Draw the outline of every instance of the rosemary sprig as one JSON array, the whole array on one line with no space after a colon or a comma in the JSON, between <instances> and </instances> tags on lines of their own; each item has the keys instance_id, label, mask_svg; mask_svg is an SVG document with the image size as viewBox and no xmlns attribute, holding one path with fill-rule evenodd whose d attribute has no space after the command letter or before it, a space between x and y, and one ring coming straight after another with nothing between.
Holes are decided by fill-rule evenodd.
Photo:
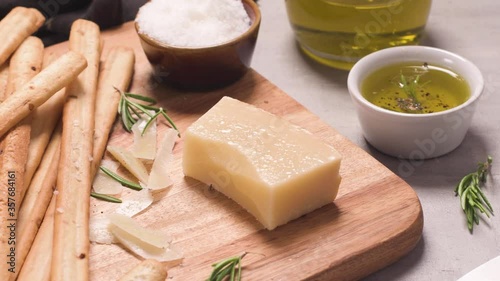
<instances>
[{"instance_id":1,"label":"rosemary sprig","mask_svg":"<svg viewBox=\"0 0 500 281\"><path fill-rule=\"evenodd\" d=\"M418 74L415 79L411 80L411 78L410 77L407 79L401 72L400 80L401 78L401 87L405 92L408 96L408 97L413 99L416 102L418 102L418 100L416 96L416 86L420 77ZM409 80L410 78L410 81L407 81Z\"/></svg>"},{"instance_id":2,"label":"rosemary sprig","mask_svg":"<svg viewBox=\"0 0 500 281\"><path fill-rule=\"evenodd\" d=\"M177 127L171 118L167 114L163 108L152 106L158 103L154 99L144 96L136 94L121 91L115 87L115 89L121 96L118 108L118 113L120 114L123 126L126 131L131 132L132 130L132 126L144 116L142 115L146 115L150 118L147 123L142 132L143 136L149 125L161 115L165 118L172 128L178 131ZM136 102L138 101L144 102L148 104ZM152 110L155 113L151 113Z\"/></svg>"},{"instance_id":3,"label":"rosemary sprig","mask_svg":"<svg viewBox=\"0 0 500 281\"><path fill-rule=\"evenodd\" d=\"M118 198L111 196L103 194L92 192L91 191L91 196L97 199L114 203L122 203L122 200Z\"/></svg>"},{"instance_id":4,"label":"rosemary sprig","mask_svg":"<svg viewBox=\"0 0 500 281\"><path fill-rule=\"evenodd\" d=\"M407 99L403 99L399 100L400 108L411 111L421 111L422 107L417 97L417 88L422 87L419 84L420 75L417 75L415 78L411 77L405 77L401 72L399 86L405 92L408 97Z\"/></svg>"},{"instance_id":5,"label":"rosemary sprig","mask_svg":"<svg viewBox=\"0 0 500 281\"><path fill-rule=\"evenodd\" d=\"M139 184L128 180L115 173L103 166L100 166L100 170L107 175L118 182L122 185L131 189L139 191L143 189L141 185Z\"/></svg>"},{"instance_id":6,"label":"rosemary sprig","mask_svg":"<svg viewBox=\"0 0 500 281\"><path fill-rule=\"evenodd\" d=\"M492 206L481 189L481 184L485 183L487 176L492 164L492 157L488 155L487 161L483 163L479 163L477 171L469 174L462 178L456 187L455 191L455 195L460 197L461 208L462 208L466 216L468 228L472 234L474 223L478 225L480 213L484 213L488 218L493 215L494 215Z\"/></svg>"},{"instance_id":7,"label":"rosemary sprig","mask_svg":"<svg viewBox=\"0 0 500 281\"><path fill-rule=\"evenodd\" d=\"M231 257L223 260L219 262L212 265L213 270L210 276L206 281L220 281L227 277L229 281L241 281L241 273L242 269L241 264L241 260L246 256L247 252L244 252L242 255Z\"/></svg>"}]
</instances>

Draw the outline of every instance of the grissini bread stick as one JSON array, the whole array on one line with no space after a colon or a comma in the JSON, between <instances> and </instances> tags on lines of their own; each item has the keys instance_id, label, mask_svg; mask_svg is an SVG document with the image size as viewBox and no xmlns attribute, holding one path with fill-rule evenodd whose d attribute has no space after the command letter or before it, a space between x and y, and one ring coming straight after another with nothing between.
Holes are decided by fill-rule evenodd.
<instances>
[{"instance_id":1,"label":"grissini bread stick","mask_svg":"<svg viewBox=\"0 0 500 281\"><path fill-rule=\"evenodd\" d=\"M1 138L3 145L2 153L0 155L0 183L6 184L9 192L7 199L8 208L4 218L17 219L21 202L21 193L24 188L23 182L24 176L25 166L27 159L27 151L29 146L30 130L29 120L25 119L18 123ZM10 61L9 70L9 75L5 97L8 99L13 92L18 89L28 81L40 70L43 53L43 45L39 39L34 37L29 37L22 43L13 55ZM18 268L17 259L17 236L11 234L16 232L18 226L15 220L11 228L0 227L0 235L10 238L7 243L8 253L15 252L15 263L9 266L10 270L0 271L0 280L7 280L16 273ZM4 262L10 262L10 256L9 260Z\"/></svg>"},{"instance_id":2,"label":"grissini bread stick","mask_svg":"<svg viewBox=\"0 0 500 281\"><path fill-rule=\"evenodd\" d=\"M18 89L31 80L34 76L40 72L42 66L44 47L42 42L38 37L30 36L24 40L12 56L10 60L9 75L9 79L13 79L12 84L14 87L14 91Z\"/></svg>"},{"instance_id":3,"label":"grissini bread stick","mask_svg":"<svg viewBox=\"0 0 500 281\"><path fill-rule=\"evenodd\" d=\"M4 64L0 66L0 103L4 101L8 80L9 67L8 63L4 63ZM7 210L5 204L9 204L8 199L9 192L6 186L2 185L0 188L0 202L2 204L0 207L0 221L4 222L8 214L6 214ZM0 256L5 257L9 252L8 242L8 238L4 232L0 232ZM0 270L4 272L8 270L9 266L6 262L7 260L1 258ZM4 142L0 141L0 151L3 151L4 147ZM8 198L3 200L1 198Z\"/></svg>"},{"instance_id":4,"label":"grissini bread stick","mask_svg":"<svg viewBox=\"0 0 500 281\"><path fill-rule=\"evenodd\" d=\"M0 274L1 280L7 279L9 274L15 272L15 247L11 251L11 246L13 239L9 240L11 232L15 236L16 227L15 220L15 189L15 184L14 188L9 185L10 182L0 183L0 221L5 223L10 228L0 231ZM0 142L0 151L4 151L5 144L4 142ZM12 218L9 217L9 214L12 209ZM10 192L14 190L14 194ZM0 159L1 162L4 159ZM13 209L9 208L13 207Z\"/></svg>"},{"instance_id":5,"label":"grissini bread stick","mask_svg":"<svg viewBox=\"0 0 500 281\"><path fill-rule=\"evenodd\" d=\"M24 179L25 186L29 186L33 176L43 156L45 149L48 144L52 134L60 118L65 99L65 87L51 97L38 108L33 111L32 115L32 119L30 139L30 144L28 154L28 160L26 164L26 169ZM57 56L53 53L45 53L44 55L43 68L46 68Z\"/></svg>"},{"instance_id":6,"label":"grissini bread stick","mask_svg":"<svg viewBox=\"0 0 500 281\"><path fill-rule=\"evenodd\" d=\"M94 136L93 159L91 170L91 177L94 177L104 153L110 132L115 121L120 95L115 88L125 92L128 88L132 78L135 58L133 50L125 47L114 47L109 52L104 62L101 67L96 100L95 125Z\"/></svg>"},{"instance_id":7,"label":"grissini bread stick","mask_svg":"<svg viewBox=\"0 0 500 281\"><path fill-rule=\"evenodd\" d=\"M70 50L83 54L88 62L88 67L66 89L67 99L63 111L63 131L61 145L61 151L57 183L58 193L56 204L57 211L55 215L54 234L54 242L52 262L51 280L56 281L89 281L89 225L90 193L92 180L90 174L93 149L93 143L95 104L100 56L100 34L99 27L94 23L84 20L77 20L72 24L69 41Z\"/></svg>"},{"instance_id":8,"label":"grissini bread stick","mask_svg":"<svg viewBox=\"0 0 500 281\"><path fill-rule=\"evenodd\" d=\"M0 187L0 221L5 222L8 217L8 203L9 205L8 198L9 194L8 187L2 184ZM0 66L0 104L4 101L7 88L9 68L8 62ZM6 257L10 252L8 238L7 233L0 231L0 257ZM9 266L8 259L0 258L0 271L4 272L4 274L8 273ZM4 142L0 141L0 151L4 151ZM0 157L0 161L2 160Z\"/></svg>"},{"instance_id":9,"label":"grissini bread stick","mask_svg":"<svg viewBox=\"0 0 500 281\"><path fill-rule=\"evenodd\" d=\"M53 241L54 219L56 195L54 193L48 207L39 230L27 256L24 264L20 271L17 281L49 281L50 279Z\"/></svg>"},{"instance_id":10,"label":"grissini bread stick","mask_svg":"<svg viewBox=\"0 0 500 281\"><path fill-rule=\"evenodd\" d=\"M10 60L9 75L9 80L11 80L10 87L7 87L7 96L12 92L23 87L27 83L41 70L43 58L44 46L41 40L36 37L30 36L23 42L12 56ZM16 170L18 173L19 179L17 185L16 195L18 195L18 205L21 205L27 186L24 180L25 176L25 168L28 156L28 150L30 142L31 124L32 116L30 114L15 126L11 130L8 134L4 136L5 139L10 138L10 142L16 145L17 150L12 153L18 166ZM0 182L2 179L2 175L0 175Z\"/></svg>"},{"instance_id":11,"label":"grissini bread stick","mask_svg":"<svg viewBox=\"0 0 500 281\"><path fill-rule=\"evenodd\" d=\"M69 51L55 61L51 65L44 69L26 84L5 99L0 105L0 132L0 136L3 136L6 132L20 121L29 115L31 112L42 104L58 91L67 85L77 77L79 73L83 71L87 65L85 58L79 53Z\"/></svg>"},{"instance_id":12,"label":"grissini bread stick","mask_svg":"<svg viewBox=\"0 0 500 281\"><path fill-rule=\"evenodd\" d=\"M25 198L21 206L17 222L18 223L17 236L16 261L18 269L22 268L31 246L38 231L52 197L55 188L57 177L57 169L59 161L60 151L61 133L62 129L60 125L55 131L45 152L42 160L34 176ZM14 281L17 276L18 270L16 274L11 275L10 281Z\"/></svg>"},{"instance_id":13,"label":"grissini bread stick","mask_svg":"<svg viewBox=\"0 0 500 281\"><path fill-rule=\"evenodd\" d=\"M0 102L4 102L3 101L5 97L6 90L8 79L9 66L8 63L4 63L3 65L0 65Z\"/></svg>"},{"instance_id":14,"label":"grissini bread stick","mask_svg":"<svg viewBox=\"0 0 500 281\"><path fill-rule=\"evenodd\" d=\"M121 281L164 281L168 275L166 267L158 261L152 259L148 259L143 261L133 268L122 277L118 280Z\"/></svg>"},{"instance_id":15,"label":"grissini bread stick","mask_svg":"<svg viewBox=\"0 0 500 281\"><path fill-rule=\"evenodd\" d=\"M32 8L18 7L14 7L0 22L0 45L0 64L3 64L25 39L39 29L46 19L38 10Z\"/></svg>"}]
</instances>

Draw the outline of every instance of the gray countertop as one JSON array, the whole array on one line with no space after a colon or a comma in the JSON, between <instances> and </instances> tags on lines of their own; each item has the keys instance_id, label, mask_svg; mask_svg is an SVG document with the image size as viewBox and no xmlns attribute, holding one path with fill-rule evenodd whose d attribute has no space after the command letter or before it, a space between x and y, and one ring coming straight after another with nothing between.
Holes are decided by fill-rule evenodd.
<instances>
[{"instance_id":1,"label":"gray countertop","mask_svg":"<svg viewBox=\"0 0 500 281\"><path fill-rule=\"evenodd\" d=\"M500 20L500 1L492 0L473 1L467 0L434 0L426 30L426 37L422 44L441 48L460 54L475 63L482 72L485 79L485 88L470 129L463 143L454 151L444 156L426 161L416 166L409 176L401 170L402 160L383 155L368 145L363 137L346 85L348 72L329 68L314 62L305 56L298 50L287 18L284 0L260 0L260 5L263 17L258 40L252 63L252 67L315 114L400 176L412 186L420 198L424 214L424 224L423 237L414 250L397 262L369 276L364 280L456 280L469 271L500 254L500 150L498 145L500 137ZM458 200L454 195L455 184L467 173L475 170L477 162L484 161L488 154L493 156L494 166L485 191L498 215L491 219L481 221L480 225L475 227L473 236L469 233Z\"/></svg>"}]
</instances>

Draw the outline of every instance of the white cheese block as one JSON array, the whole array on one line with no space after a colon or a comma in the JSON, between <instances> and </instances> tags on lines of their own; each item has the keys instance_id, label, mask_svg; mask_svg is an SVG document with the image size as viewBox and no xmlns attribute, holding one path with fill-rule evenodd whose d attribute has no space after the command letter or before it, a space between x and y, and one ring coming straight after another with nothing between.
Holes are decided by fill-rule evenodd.
<instances>
[{"instance_id":1,"label":"white cheese block","mask_svg":"<svg viewBox=\"0 0 500 281\"><path fill-rule=\"evenodd\" d=\"M274 115L250 105L228 97L224 97L204 115L191 125L184 134L183 163L184 174L210 185L232 199L256 217L267 229L271 230L305 214L332 202L336 197L341 179L339 173L341 157L336 150L308 132Z\"/></svg>"}]
</instances>

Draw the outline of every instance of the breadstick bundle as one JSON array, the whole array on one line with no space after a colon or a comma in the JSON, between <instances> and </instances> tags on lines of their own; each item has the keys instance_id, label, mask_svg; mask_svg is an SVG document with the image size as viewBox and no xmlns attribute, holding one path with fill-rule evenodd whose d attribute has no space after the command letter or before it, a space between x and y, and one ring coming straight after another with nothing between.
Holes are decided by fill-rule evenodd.
<instances>
[{"instance_id":1,"label":"breadstick bundle","mask_svg":"<svg viewBox=\"0 0 500 281\"><path fill-rule=\"evenodd\" d=\"M69 51L64 54L51 54L46 52L40 39L29 36L43 24L44 18L36 9L16 7L0 23L0 82L0 167L0 221L5 222L12 220L16 224L11 228L0 227L0 280L14 281L19 280L89 280L89 211L91 184L103 156L110 132L116 118L116 111L120 98L119 90L126 91L132 79L135 60L133 51L125 47L111 48L100 66L102 44L99 27L95 23L85 20L77 20L72 24L69 43ZM15 256L14 266L9 264L10 256ZM12 235L16 237L15 247L10 243ZM142 266L157 267L149 262Z\"/></svg>"},{"instance_id":2,"label":"breadstick bundle","mask_svg":"<svg viewBox=\"0 0 500 281\"><path fill-rule=\"evenodd\" d=\"M20 232L18 220L22 201L28 185L24 182L31 136L32 112L58 91L67 85L86 67L87 63L84 57L77 53L69 52L61 56L52 64L41 71L44 47L39 38L29 36L43 23L44 18L37 10L19 7L12 10L0 23L0 39L3 43L0 47L0 121L0 144L2 153L0 153L0 221L8 224L0 229L0 280L14 280L24 259L23 251L18 242Z\"/></svg>"},{"instance_id":3,"label":"breadstick bundle","mask_svg":"<svg viewBox=\"0 0 500 281\"><path fill-rule=\"evenodd\" d=\"M60 128L54 132L39 166L33 178L23 203L22 221L28 223L23 231L27 237L24 241L31 246L17 280L22 281L50 281L52 267L57 266L52 263L52 258L55 234L54 221L55 213L65 212L63 208L56 211L55 201L60 193L60 188L54 192L50 187L55 185L56 177L55 172L59 159L59 150L55 150L61 139L61 132ZM96 96L94 142L92 153L93 160L91 166L90 179L93 179L95 172L104 153L108 138L116 116L116 109L120 97L115 88L126 91L132 78L134 62L134 53L130 48L117 47L110 50L100 68L97 92ZM35 222L43 221L41 226ZM32 137L32 143L30 147L35 144ZM52 198L51 202L46 198Z\"/></svg>"}]
</instances>

